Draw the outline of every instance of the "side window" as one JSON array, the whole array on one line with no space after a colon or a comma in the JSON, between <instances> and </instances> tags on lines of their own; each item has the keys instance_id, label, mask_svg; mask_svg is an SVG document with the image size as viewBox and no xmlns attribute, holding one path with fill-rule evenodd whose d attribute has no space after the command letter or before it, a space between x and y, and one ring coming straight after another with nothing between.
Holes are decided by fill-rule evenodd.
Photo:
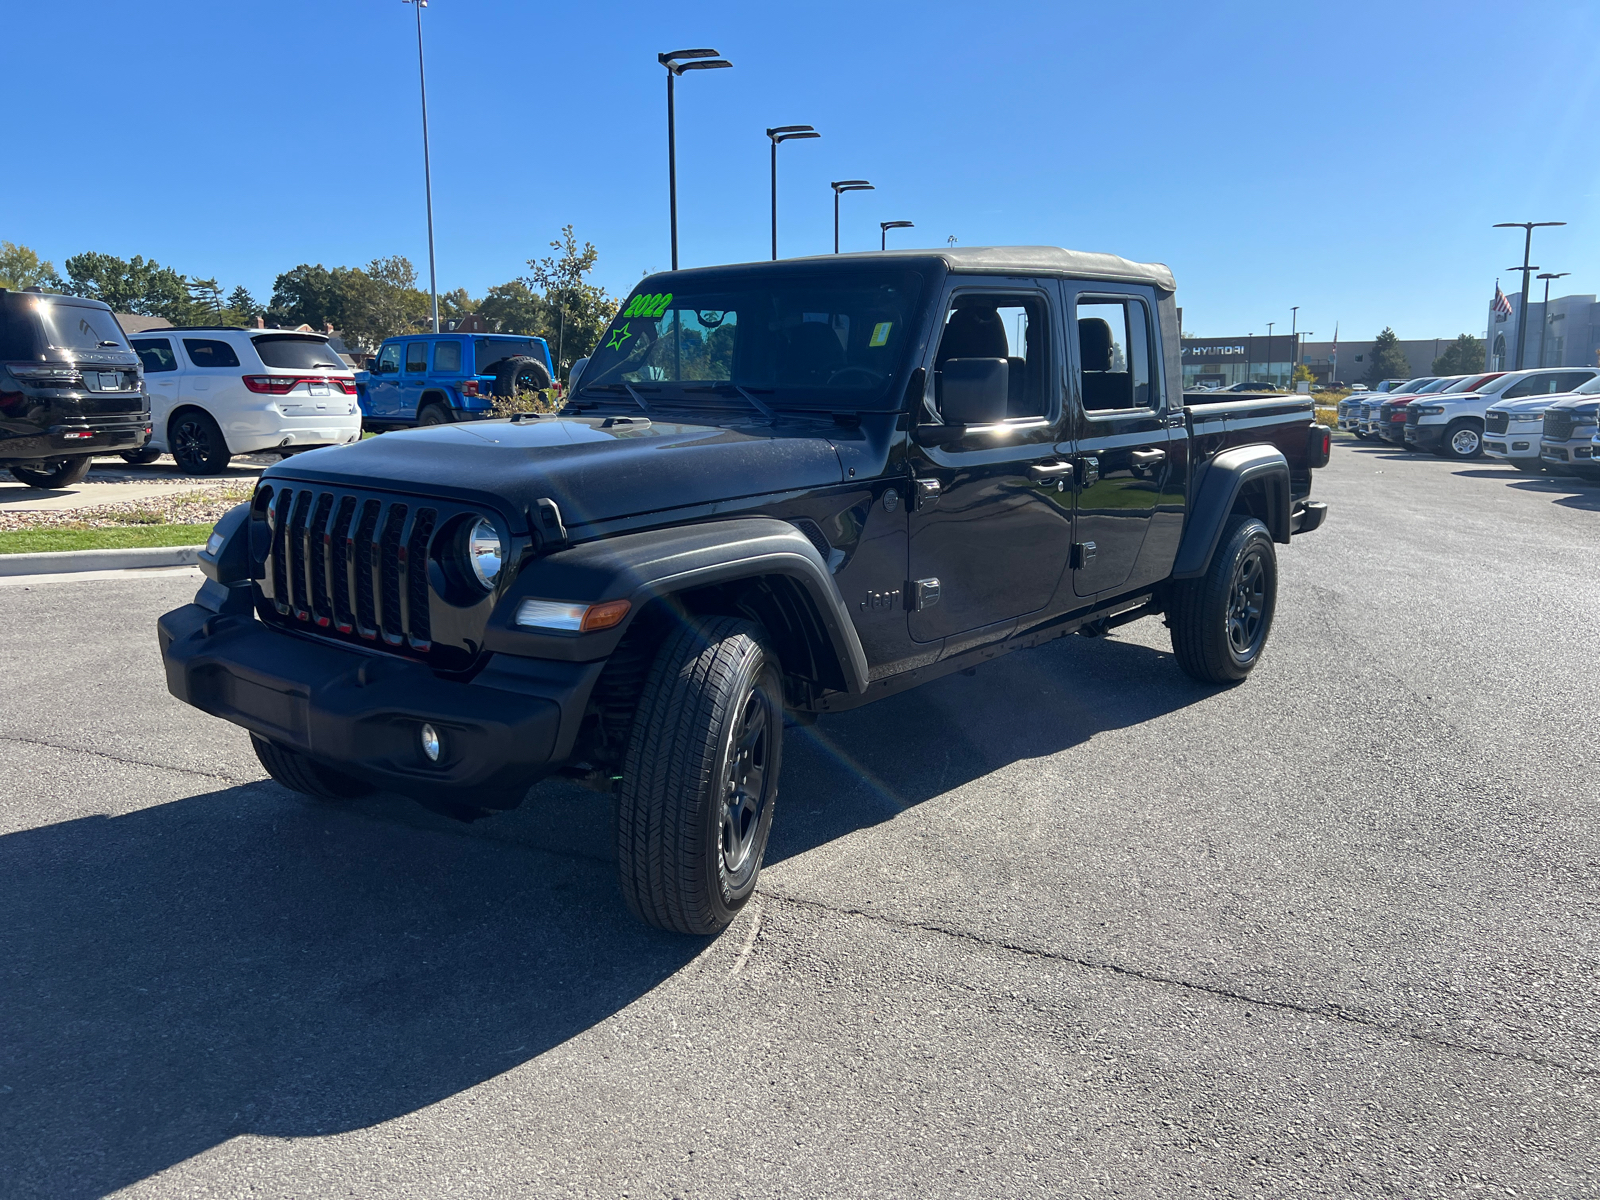
<instances>
[{"instance_id":1,"label":"side window","mask_svg":"<svg viewBox=\"0 0 1600 1200\"><path fill-rule=\"evenodd\" d=\"M1080 297L1076 305L1076 321L1079 346L1080 390L1085 410L1091 415L1155 408L1159 397L1153 384L1152 339L1148 306L1138 298Z\"/></svg>"},{"instance_id":2,"label":"side window","mask_svg":"<svg viewBox=\"0 0 1600 1200\"><path fill-rule=\"evenodd\" d=\"M375 369L377 374L394 374L399 372L400 352L399 345L391 344L383 348L376 362Z\"/></svg>"},{"instance_id":3,"label":"side window","mask_svg":"<svg viewBox=\"0 0 1600 1200\"><path fill-rule=\"evenodd\" d=\"M461 371L461 344L457 341L441 341L434 345L434 372L445 374L455 374Z\"/></svg>"},{"instance_id":4,"label":"side window","mask_svg":"<svg viewBox=\"0 0 1600 1200\"><path fill-rule=\"evenodd\" d=\"M1571 371L1561 373L1558 386L1555 390L1565 392L1574 390L1594 377L1594 373L1589 371Z\"/></svg>"},{"instance_id":5,"label":"side window","mask_svg":"<svg viewBox=\"0 0 1600 1200\"><path fill-rule=\"evenodd\" d=\"M238 367L240 362L232 346L225 341L217 340L184 338L183 342L186 353L190 361L198 368L223 368Z\"/></svg>"},{"instance_id":6,"label":"side window","mask_svg":"<svg viewBox=\"0 0 1600 1200\"><path fill-rule=\"evenodd\" d=\"M142 362L146 374L173 371L177 370L176 356L169 341L165 339L135 339L131 343Z\"/></svg>"},{"instance_id":7,"label":"side window","mask_svg":"<svg viewBox=\"0 0 1600 1200\"><path fill-rule=\"evenodd\" d=\"M946 366L954 360L1003 360L1006 374L1006 420L1049 415L1051 409L1050 362L1047 339L1049 320L1046 302L1040 294L964 293L954 296L947 311L935 361L935 396L942 401ZM952 380L970 368L950 368Z\"/></svg>"},{"instance_id":8,"label":"side window","mask_svg":"<svg viewBox=\"0 0 1600 1200\"><path fill-rule=\"evenodd\" d=\"M428 343L419 341L406 344L406 373L425 373L427 368L426 358Z\"/></svg>"}]
</instances>

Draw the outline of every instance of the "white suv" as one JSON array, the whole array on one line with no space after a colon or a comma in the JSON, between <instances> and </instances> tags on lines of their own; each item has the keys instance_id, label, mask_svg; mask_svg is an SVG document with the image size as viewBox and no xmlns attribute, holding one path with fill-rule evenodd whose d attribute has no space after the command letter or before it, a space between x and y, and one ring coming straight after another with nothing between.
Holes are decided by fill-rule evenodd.
<instances>
[{"instance_id":1,"label":"white suv","mask_svg":"<svg viewBox=\"0 0 1600 1200\"><path fill-rule=\"evenodd\" d=\"M322 335L297 331L182 327L148 331L129 339L142 362L151 407L152 435L144 450L124 455L131 462L151 462L162 452L171 452L181 470L193 474L215 474L225 469L231 456L273 449L287 453L360 440L361 424L353 373Z\"/></svg>"},{"instance_id":2,"label":"white suv","mask_svg":"<svg viewBox=\"0 0 1600 1200\"><path fill-rule=\"evenodd\" d=\"M1568 392L1600 374L1600 368L1563 368L1512 372L1499 375L1473 392L1451 394L1412 403L1407 410L1405 438L1407 444L1456 460L1476 458L1483 452L1487 412L1490 406L1499 402L1542 397Z\"/></svg>"}]
</instances>

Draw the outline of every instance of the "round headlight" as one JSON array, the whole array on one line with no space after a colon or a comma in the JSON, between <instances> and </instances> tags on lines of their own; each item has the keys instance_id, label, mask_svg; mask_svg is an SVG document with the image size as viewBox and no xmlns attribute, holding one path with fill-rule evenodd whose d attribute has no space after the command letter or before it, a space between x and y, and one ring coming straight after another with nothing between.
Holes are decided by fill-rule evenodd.
<instances>
[{"instance_id":1,"label":"round headlight","mask_svg":"<svg viewBox=\"0 0 1600 1200\"><path fill-rule=\"evenodd\" d=\"M492 589L502 569L505 557L505 551L500 534L493 523L487 519L479 518L469 530L465 545L467 561L473 575L484 588Z\"/></svg>"}]
</instances>

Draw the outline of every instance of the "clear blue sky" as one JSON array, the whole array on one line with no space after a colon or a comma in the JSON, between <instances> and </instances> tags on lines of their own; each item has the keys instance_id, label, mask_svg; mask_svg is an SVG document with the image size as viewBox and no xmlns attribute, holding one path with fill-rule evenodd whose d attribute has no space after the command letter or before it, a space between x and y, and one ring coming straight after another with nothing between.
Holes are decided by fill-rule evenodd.
<instances>
[{"instance_id":1,"label":"clear blue sky","mask_svg":"<svg viewBox=\"0 0 1600 1200\"><path fill-rule=\"evenodd\" d=\"M1535 263L1571 273L1560 292L1600 292L1599 9L1594 3L1096 4L1031 3L553 4L488 0L435 0L425 12L440 288L482 289L519 274L568 221L600 250L598 281L622 293L646 270L668 266L663 50L702 45L720 49L736 66L679 81L680 240L684 265L765 258L768 251L768 124L813 123L825 137L781 150L780 245L786 255L831 249L831 178L868 177L878 190L844 197L844 249L876 248L879 219L915 220L893 245L1049 243L1171 264L1190 331L1211 335L1286 330L1296 303L1302 328L1357 339L1390 324L1405 338L1480 333L1495 277L1521 258L1520 232L1490 230L1494 221L1566 219L1568 228L1535 234ZM13 124L9 184L0 197L0 238L28 244L56 263L85 248L145 257L267 297L275 274L303 261L351 265L402 252L427 275L413 15L397 0L239 4L81 0L71 5L12 4L6 18L11 77L46 84L32 126Z\"/></svg>"}]
</instances>

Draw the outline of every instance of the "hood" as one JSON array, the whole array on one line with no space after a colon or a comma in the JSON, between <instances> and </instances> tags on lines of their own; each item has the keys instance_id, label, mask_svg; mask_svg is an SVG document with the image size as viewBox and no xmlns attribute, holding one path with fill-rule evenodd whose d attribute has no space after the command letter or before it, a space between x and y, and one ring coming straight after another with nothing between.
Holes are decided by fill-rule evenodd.
<instances>
[{"instance_id":1,"label":"hood","mask_svg":"<svg viewBox=\"0 0 1600 1200\"><path fill-rule=\"evenodd\" d=\"M1487 411L1494 412L1514 412L1541 411L1549 406L1550 396L1538 396L1536 397L1525 397L1512 400L1502 400L1489 405Z\"/></svg>"},{"instance_id":2,"label":"hood","mask_svg":"<svg viewBox=\"0 0 1600 1200\"><path fill-rule=\"evenodd\" d=\"M1545 406L1546 411L1556 410L1573 412L1578 415L1593 415L1600 406L1600 400L1593 394L1574 394L1568 393L1553 398L1545 397L1548 402Z\"/></svg>"},{"instance_id":3,"label":"hood","mask_svg":"<svg viewBox=\"0 0 1600 1200\"><path fill-rule=\"evenodd\" d=\"M798 489L838 484L845 477L838 452L819 424L775 430L764 426L732 427L614 417L544 417L435 426L379 435L353 444L303 453L267 469L262 479L286 478L335 486L436 496L483 504L499 510L520 530L529 507L541 497L556 501L568 526Z\"/></svg>"}]
</instances>

